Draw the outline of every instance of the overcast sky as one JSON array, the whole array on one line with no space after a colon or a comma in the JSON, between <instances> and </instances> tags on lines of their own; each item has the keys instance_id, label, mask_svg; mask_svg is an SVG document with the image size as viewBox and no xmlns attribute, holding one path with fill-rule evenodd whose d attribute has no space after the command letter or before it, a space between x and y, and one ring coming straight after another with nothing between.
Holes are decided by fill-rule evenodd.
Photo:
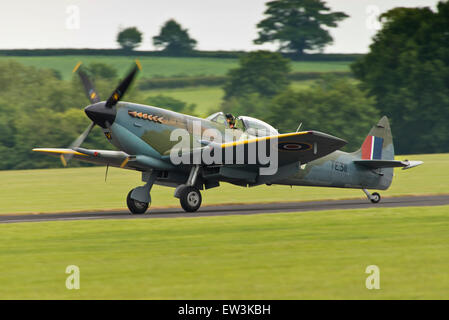
<instances>
[{"instance_id":1,"label":"overcast sky","mask_svg":"<svg viewBox=\"0 0 449 320\"><path fill-rule=\"evenodd\" d=\"M250 50L262 48L276 48L272 45L256 46L252 42L257 36L256 24L263 18L266 0L107 0L2 0L0 4L0 48L117 48L116 35L121 27L135 26L144 33L144 40L139 49L152 51L152 37L158 33L162 24L172 17L183 25L198 42L198 50ZM353 53L362 53L367 51L372 37L376 31L376 15L393 7L402 6L412 7L427 6L434 8L439 0L327 0L328 5L334 10L342 11L351 16L330 32L334 38L334 44L327 47L325 52Z\"/></svg>"}]
</instances>

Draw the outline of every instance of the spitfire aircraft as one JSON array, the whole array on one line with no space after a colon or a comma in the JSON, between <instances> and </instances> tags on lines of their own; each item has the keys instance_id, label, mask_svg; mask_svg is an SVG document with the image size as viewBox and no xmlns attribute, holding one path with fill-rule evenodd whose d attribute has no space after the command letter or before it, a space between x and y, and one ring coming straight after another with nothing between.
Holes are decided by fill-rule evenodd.
<instances>
[{"instance_id":1,"label":"spitfire aircraft","mask_svg":"<svg viewBox=\"0 0 449 320\"><path fill-rule=\"evenodd\" d=\"M32 151L58 155L65 166L71 158L92 163L140 171L144 185L132 189L127 196L127 205L132 214L142 214L146 212L151 202L150 192L154 184L175 187L174 196L180 199L181 206L187 212L194 212L199 209L202 199L200 191L217 187L223 182L245 187L263 185L282 185L351 188L363 190L371 202L378 203L381 198L378 192L371 193L366 189L387 190L392 182L394 167L407 169L420 165L422 161L394 161L394 149L388 118L384 117L373 126L359 150L349 153L339 150L348 142L337 137L316 131L304 131L281 134L270 125L260 120L246 116L235 117L219 112L203 119L160 108L120 101L141 67L137 60L132 69L107 100L103 102L79 63L74 70L80 77L91 104L83 110L92 121L86 130L67 148L37 148ZM101 127L106 137L118 150L91 150L80 147L95 125ZM251 158L251 154L262 150L274 158L276 168L267 174L261 172L272 164ZM187 144L179 144L179 137L172 140L175 130L184 130L188 135ZM220 160L227 154L229 161L206 161L205 153ZM175 162L173 155L192 161ZM198 161L191 160L197 156Z\"/></svg>"}]
</instances>

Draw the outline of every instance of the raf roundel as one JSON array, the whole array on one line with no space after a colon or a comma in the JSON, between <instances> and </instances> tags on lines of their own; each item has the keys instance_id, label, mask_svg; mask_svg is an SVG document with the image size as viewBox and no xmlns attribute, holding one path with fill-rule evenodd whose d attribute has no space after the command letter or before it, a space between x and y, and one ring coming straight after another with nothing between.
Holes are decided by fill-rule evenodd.
<instances>
[{"instance_id":1,"label":"raf roundel","mask_svg":"<svg viewBox=\"0 0 449 320\"><path fill-rule=\"evenodd\" d=\"M279 150L286 151L303 151L308 150L312 147L309 144L293 142L286 142L282 143L279 143L278 148Z\"/></svg>"}]
</instances>

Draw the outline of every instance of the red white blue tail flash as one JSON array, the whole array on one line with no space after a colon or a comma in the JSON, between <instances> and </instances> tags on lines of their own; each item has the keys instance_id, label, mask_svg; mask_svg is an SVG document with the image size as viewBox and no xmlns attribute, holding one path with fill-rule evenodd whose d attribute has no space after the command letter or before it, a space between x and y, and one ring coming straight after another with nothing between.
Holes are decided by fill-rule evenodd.
<instances>
[{"instance_id":1,"label":"red white blue tail flash","mask_svg":"<svg viewBox=\"0 0 449 320\"><path fill-rule=\"evenodd\" d=\"M382 156L383 138L368 135L362 146L362 159L365 160L381 160Z\"/></svg>"}]
</instances>

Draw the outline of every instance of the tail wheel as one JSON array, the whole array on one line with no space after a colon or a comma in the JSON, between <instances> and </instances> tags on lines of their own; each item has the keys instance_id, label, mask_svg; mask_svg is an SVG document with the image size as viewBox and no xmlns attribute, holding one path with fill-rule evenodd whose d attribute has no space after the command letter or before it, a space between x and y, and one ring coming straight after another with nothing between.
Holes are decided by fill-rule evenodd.
<instances>
[{"instance_id":1,"label":"tail wheel","mask_svg":"<svg viewBox=\"0 0 449 320\"><path fill-rule=\"evenodd\" d=\"M379 203L381 199L381 197L379 193L375 192L373 193L372 193L370 201L373 203Z\"/></svg>"},{"instance_id":2,"label":"tail wheel","mask_svg":"<svg viewBox=\"0 0 449 320\"><path fill-rule=\"evenodd\" d=\"M149 203L141 202L138 201L131 198L131 194L134 189L128 193L127 200L127 204L128 208L132 214L144 214L147 210L149 206Z\"/></svg>"},{"instance_id":3,"label":"tail wheel","mask_svg":"<svg viewBox=\"0 0 449 320\"><path fill-rule=\"evenodd\" d=\"M195 187L191 186L186 186L188 187L183 188L180 194L180 203L183 209L187 212L193 212L197 211L200 207L201 206L202 198L200 191Z\"/></svg>"}]
</instances>

